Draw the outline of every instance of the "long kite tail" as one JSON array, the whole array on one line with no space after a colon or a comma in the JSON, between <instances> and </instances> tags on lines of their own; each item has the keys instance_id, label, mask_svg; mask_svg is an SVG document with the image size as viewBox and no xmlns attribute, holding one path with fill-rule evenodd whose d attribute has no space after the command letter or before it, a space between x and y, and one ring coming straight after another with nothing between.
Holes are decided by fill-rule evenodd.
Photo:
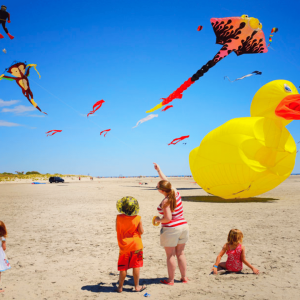
<instances>
[{"instance_id":1,"label":"long kite tail","mask_svg":"<svg viewBox=\"0 0 300 300\"><path fill-rule=\"evenodd\" d=\"M225 53L225 47L224 45L218 53L217 53L213 59L209 61L191 77L186 81L177 89L171 94L166 98L162 98L163 100L162 102L150 110L146 111L146 113L149 113L161 108L163 106L171 102L175 99L181 99L183 95L182 94L182 93L201 77L219 61L229 54L230 52Z\"/></svg>"}]
</instances>

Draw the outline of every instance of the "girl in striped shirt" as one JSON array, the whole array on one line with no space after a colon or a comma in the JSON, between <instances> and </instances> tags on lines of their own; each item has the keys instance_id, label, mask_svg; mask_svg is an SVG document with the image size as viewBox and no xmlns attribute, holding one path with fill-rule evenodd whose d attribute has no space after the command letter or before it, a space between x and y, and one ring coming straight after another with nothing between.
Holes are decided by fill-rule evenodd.
<instances>
[{"instance_id":1,"label":"girl in striped shirt","mask_svg":"<svg viewBox=\"0 0 300 300\"><path fill-rule=\"evenodd\" d=\"M189 282L186 276L186 260L184 252L185 245L188 240L189 234L189 228L187 223L183 216L183 208L180 194L171 184L155 162L154 167L157 171L160 177L161 181L159 181L156 188L164 197L157 209L162 218L156 216L155 222L162 225L160 236L160 243L165 249L167 260L167 265L169 278L166 280L162 280L161 283L169 285L174 285L174 281L176 265L175 255L176 255L181 275L181 282L185 283Z\"/></svg>"}]
</instances>

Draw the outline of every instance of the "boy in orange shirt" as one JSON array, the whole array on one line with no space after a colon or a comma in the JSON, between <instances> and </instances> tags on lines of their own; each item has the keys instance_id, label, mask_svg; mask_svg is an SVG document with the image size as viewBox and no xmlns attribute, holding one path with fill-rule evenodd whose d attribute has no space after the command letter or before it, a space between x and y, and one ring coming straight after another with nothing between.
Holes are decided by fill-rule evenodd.
<instances>
[{"instance_id":1,"label":"boy in orange shirt","mask_svg":"<svg viewBox=\"0 0 300 300\"><path fill-rule=\"evenodd\" d=\"M140 286L139 283L140 267L144 266L143 265L143 246L141 236L144 232L142 224L141 217L137 215L139 211L139 205L137 200L133 197L127 196L117 201L117 209L120 214L116 217L116 225L117 237L120 250L119 258L118 263L118 270L120 271L119 278L119 285L117 290L120 294L122 292L123 286L127 273L127 269L133 268L133 275L135 287L135 292L140 292L146 289L146 286Z\"/></svg>"}]
</instances>

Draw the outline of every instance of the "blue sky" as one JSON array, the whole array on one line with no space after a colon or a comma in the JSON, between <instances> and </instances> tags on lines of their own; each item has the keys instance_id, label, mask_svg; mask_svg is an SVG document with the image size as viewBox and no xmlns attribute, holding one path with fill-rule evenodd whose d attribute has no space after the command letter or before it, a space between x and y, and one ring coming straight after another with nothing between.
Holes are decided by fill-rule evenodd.
<instances>
[{"instance_id":1,"label":"blue sky","mask_svg":"<svg viewBox=\"0 0 300 300\"><path fill-rule=\"evenodd\" d=\"M278 79L286 79L299 86L300 61L299 57L300 45L298 20L300 4L295 1L263 1L251 4L246 1L217 1L204 3L204 1L104 1L100 0L86 1L17 1L6 1L7 10L11 15L11 23L6 26L15 39L11 41L0 27L0 32L6 37L0 41L1 51L4 47L8 53L0 52L0 73L15 60L36 64L41 77L32 69L30 83L34 98L41 109L49 114L44 117L38 110L33 110L31 105L14 82L4 80L0 81L0 137L1 146L0 172L29 171L36 170L42 173L89 174L96 176L125 175L156 175L152 162L157 162L166 174L190 174L188 159L189 152L199 145L205 135L230 119L249 116L251 101L256 91L267 82ZM280 29L273 37L272 47L267 54L243 55L238 57L233 53L220 62L184 93L183 98L174 100L174 107L165 112L158 111L159 116L132 129L139 120L147 116L146 111L160 102L160 98L166 97L216 54L221 47L215 43L215 36L209 20L213 17L241 16L243 13L257 18L263 23L263 30L267 40L273 26ZM264 72L261 76L255 76L233 83L224 80L224 75L234 79L256 70ZM300 141L299 121L294 121L287 126L296 142ZM106 101L98 111L87 119L86 115L92 108L93 104L102 98ZM185 135L191 135L186 144L168 145L173 139ZM47 138L45 132L54 129L62 129L62 133ZM300 159L298 155L294 172L300 172ZM105 137L99 135L101 130L112 129ZM203 31L196 31L199 25L203 25ZM12 100L10 107L2 104Z\"/></svg>"}]
</instances>

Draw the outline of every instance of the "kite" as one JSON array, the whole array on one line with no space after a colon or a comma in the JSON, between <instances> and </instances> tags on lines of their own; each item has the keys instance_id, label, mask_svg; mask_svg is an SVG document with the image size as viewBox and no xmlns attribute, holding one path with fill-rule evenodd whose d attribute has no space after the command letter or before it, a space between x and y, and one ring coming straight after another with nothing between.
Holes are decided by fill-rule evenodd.
<instances>
[{"instance_id":1,"label":"kite","mask_svg":"<svg viewBox=\"0 0 300 300\"><path fill-rule=\"evenodd\" d=\"M103 132L105 132L104 136L105 138L106 134L112 129L108 129L106 130L102 130L104 131L100 132L100 136Z\"/></svg>"},{"instance_id":2,"label":"kite","mask_svg":"<svg viewBox=\"0 0 300 300\"><path fill-rule=\"evenodd\" d=\"M136 125L133 127L131 128L135 128L140 124L149 120L153 119L154 117L158 117L158 114L151 114L146 117L138 121Z\"/></svg>"},{"instance_id":3,"label":"kite","mask_svg":"<svg viewBox=\"0 0 300 300\"><path fill-rule=\"evenodd\" d=\"M278 32L278 28L274 27L273 29L272 27L271 33L269 37L269 43L267 47L269 47L272 41L272 36L273 38L274 33Z\"/></svg>"},{"instance_id":4,"label":"kite","mask_svg":"<svg viewBox=\"0 0 300 300\"><path fill-rule=\"evenodd\" d=\"M7 50L5 48L1 51L6 54L7 52Z\"/></svg>"},{"instance_id":5,"label":"kite","mask_svg":"<svg viewBox=\"0 0 300 300\"><path fill-rule=\"evenodd\" d=\"M260 75L263 73L259 71L255 71L247 75L243 76L240 78L234 79L236 80L231 81L228 76L225 76L224 79L226 78L231 82L233 82L244 79L245 78L255 75Z\"/></svg>"},{"instance_id":6,"label":"kite","mask_svg":"<svg viewBox=\"0 0 300 300\"><path fill-rule=\"evenodd\" d=\"M14 39L14 35L13 37L8 31L5 25L6 23L6 19L8 19L8 23L12 22L10 20L10 14L6 11L7 7L4 5L1 6L0 15L0 23L2 26L4 30L11 40ZM0 39L4 38L4 37L1 33L0 35Z\"/></svg>"},{"instance_id":7,"label":"kite","mask_svg":"<svg viewBox=\"0 0 300 300\"><path fill-rule=\"evenodd\" d=\"M43 112L42 111L34 100L33 98L33 94L30 88L28 79L31 67L35 67L34 68L39 76L39 78L41 77L36 68L36 64L26 64L22 62L18 62L20 63L15 63L7 69L6 69L8 73L9 73L16 77L12 77L6 76L4 74L0 75L0 80L4 79L12 81L15 80L18 85L22 90L23 95L24 95L33 106L43 113L47 115L47 113Z\"/></svg>"},{"instance_id":8,"label":"kite","mask_svg":"<svg viewBox=\"0 0 300 300\"><path fill-rule=\"evenodd\" d=\"M190 168L194 179L206 192L225 199L243 198L254 197L273 189L289 177L294 168L297 148L296 143L286 127L292 120L300 120L300 95L295 87L291 82L284 80L275 80L264 85L257 91L251 103L250 116L232 119L208 133L197 147L190 152L189 159Z\"/></svg>"},{"instance_id":9,"label":"kite","mask_svg":"<svg viewBox=\"0 0 300 300\"><path fill-rule=\"evenodd\" d=\"M250 18L246 15L242 15L241 17L213 18L210 20L216 37L216 43L222 45L222 47L218 53L191 77L186 81L176 90L166 98L162 98L163 101L150 110L145 113L150 113L166 105L175 99L182 99L182 93L209 70L213 67L220 61L232 52L234 52L239 56L243 54L256 53L266 53L268 50L266 46L265 37L262 29L262 25L257 18Z\"/></svg>"},{"instance_id":10,"label":"kite","mask_svg":"<svg viewBox=\"0 0 300 300\"><path fill-rule=\"evenodd\" d=\"M186 145L188 143L183 143L183 145Z\"/></svg>"},{"instance_id":11,"label":"kite","mask_svg":"<svg viewBox=\"0 0 300 300\"><path fill-rule=\"evenodd\" d=\"M89 111L91 112L87 114L87 118L90 114L94 114L102 105L105 101L103 100L99 100L101 101L97 101L93 106L93 110L91 111Z\"/></svg>"},{"instance_id":12,"label":"kite","mask_svg":"<svg viewBox=\"0 0 300 300\"><path fill-rule=\"evenodd\" d=\"M190 137L189 136L188 134L187 136L183 136L179 138L174 139L171 143L167 144L170 145L172 145L170 144L174 145L183 140Z\"/></svg>"},{"instance_id":13,"label":"kite","mask_svg":"<svg viewBox=\"0 0 300 300\"><path fill-rule=\"evenodd\" d=\"M62 132L62 130L51 130L47 132L46 131L47 137L49 136L52 136L57 133L60 132Z\"/></svg>"},{"instance_id":14,"label":"kite","mask_svg":"<svg viewBox=\"0 0 300 300\"><path fill-rule=\"evenodd\" d=\"M199 27L198 25L197 31L201 31L203 28L204 27L200 25Z\"/></svg>"},{"instance_id":15,"label":"kite","mask_svg":"<svg viewBox=\"0 0 300 300\"><path fill-rule=\"evenodd\" d=\"M164 111L168 110L168 109L173 107L173 105L169 105L167 106L163 109L161 110Z\"/></svg>"}]
</instances>

